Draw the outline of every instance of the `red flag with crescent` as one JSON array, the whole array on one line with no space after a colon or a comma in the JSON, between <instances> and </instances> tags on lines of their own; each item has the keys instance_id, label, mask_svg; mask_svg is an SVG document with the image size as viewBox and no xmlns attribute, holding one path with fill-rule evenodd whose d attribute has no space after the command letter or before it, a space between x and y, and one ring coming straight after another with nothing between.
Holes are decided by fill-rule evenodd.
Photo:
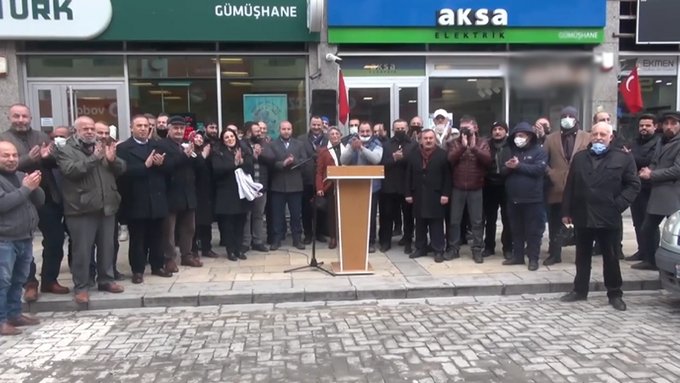
<instances>
[{"instance_id":1,"label":"red flag with crescent","mask_svg":"<svg viewBox=\"0 0 680 383\"><path fill-rule=\"evenodd\" d=\"M619 89L623 98L624 103L630 113L635 114L641 111L644 107L641 90L638 73L638 68L636 65L631 72L621 83Z\"/></svg>"}]
</instances>

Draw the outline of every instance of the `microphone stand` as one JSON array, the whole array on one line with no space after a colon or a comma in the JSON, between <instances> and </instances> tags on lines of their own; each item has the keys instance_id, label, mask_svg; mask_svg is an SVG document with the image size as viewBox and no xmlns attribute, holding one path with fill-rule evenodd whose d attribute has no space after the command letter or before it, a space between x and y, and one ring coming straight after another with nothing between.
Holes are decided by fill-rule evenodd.
<instances>
[{"instance_id":1,"label":"microphone stand","mask_svg":"<svg viewBox=\"0 0 680 383\"><path fill-rule=\"evenodd\" d=\"M316 258L316 238L317 216L317 207L316 200L317 196L315 195L312 201L313 208L312 225L312 256L309 264L307 265L285 270L284 273L289 273L303 270L308 268L317 269L322 271L332 276L336 276L332 272L324 268L322 268L323 262L318 262Z\"/></svg>"}]
</instances>

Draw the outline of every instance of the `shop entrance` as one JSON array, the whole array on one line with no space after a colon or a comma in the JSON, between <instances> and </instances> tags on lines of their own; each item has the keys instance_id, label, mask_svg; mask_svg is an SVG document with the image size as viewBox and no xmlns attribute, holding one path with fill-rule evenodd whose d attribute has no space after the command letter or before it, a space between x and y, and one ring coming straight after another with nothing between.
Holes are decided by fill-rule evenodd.
<instances>
[{"instance_id":1,"label":"shop entrance","mask_svg":"<svg viewBox=\"0 0 680 383\"><path fill-rule=\"evenodd\" d=\"M49 132L58 126L73 126L74 121L81 116L88 116L97 121L103 121L110 125L118 126L118 139L129 137L129 132L127 110L124 102L125 98L125 85L121 82L99 82L95 83L83 82L71 82L67 84L62 82L28 82L28 100L33 116L32 125L33 129Z\"/></svg>"},{"instance_id":2,"label":"shop entrance","mask_svg":"<svg viewBox=\"0 0 680 383\"><path fill-rule=\"evenodd\" d=\"M350 77L345 79L349 95L350 117L369 121L374 124L383 123L388 131L391 131L391 122L399 118L409 120L415 116L425 116L424 91L425 78L392 78Z\"/></svg>"}]
</instances>

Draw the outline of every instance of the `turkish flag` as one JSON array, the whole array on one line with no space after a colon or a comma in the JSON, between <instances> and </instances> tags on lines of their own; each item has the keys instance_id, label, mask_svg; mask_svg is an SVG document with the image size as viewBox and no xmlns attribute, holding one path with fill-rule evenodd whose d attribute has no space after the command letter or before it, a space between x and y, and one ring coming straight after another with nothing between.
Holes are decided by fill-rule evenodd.
<instances>
[{"instance_id":1,"label":"turkish flag","mask_svg":"<svg viewBox=\"0 0 680 383\"><path fill-rule=\"evenodd\" d=\"M644 107L639 79L637 66L636 65L627 78L621 82L619 89L623 98L625 104L630 113L635 114L641 111Z\"/></svg>"},{"instance_id":2,"label":"turkish flag","mask_svg":"<svg viewBox=\"0 0 680 383\"><path fill-rule=\"evenodd\" d=\"M350 110L347 90L345 84L344 77L341 70L339 72L338 97L338 122L344 126L347 126Z\"/></svg>"}]
</instances>

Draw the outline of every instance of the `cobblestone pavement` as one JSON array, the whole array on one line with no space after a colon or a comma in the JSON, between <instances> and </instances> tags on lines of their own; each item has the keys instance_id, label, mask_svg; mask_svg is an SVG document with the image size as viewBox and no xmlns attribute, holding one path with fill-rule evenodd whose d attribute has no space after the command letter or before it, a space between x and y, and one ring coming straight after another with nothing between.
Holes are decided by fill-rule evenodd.
<instances>
[{"instance_id":1,"label":"cobblestone pavement","mask_svg":"<svg viewBox=\"0 0 680 383\"><path fill-rule=\"evenodd\" d=\"M617 312L608 305L603 294L593 294L587 302L568 304L559 302L556 295L504 297L461 297L414 300L307 303L144 309L41 314L42 324L17 337L0 337L0 382L257 382L491 382L679 382L680 375L680 300L660 292L626 294L629 311Z\"/></svg>"}]
</instances>

